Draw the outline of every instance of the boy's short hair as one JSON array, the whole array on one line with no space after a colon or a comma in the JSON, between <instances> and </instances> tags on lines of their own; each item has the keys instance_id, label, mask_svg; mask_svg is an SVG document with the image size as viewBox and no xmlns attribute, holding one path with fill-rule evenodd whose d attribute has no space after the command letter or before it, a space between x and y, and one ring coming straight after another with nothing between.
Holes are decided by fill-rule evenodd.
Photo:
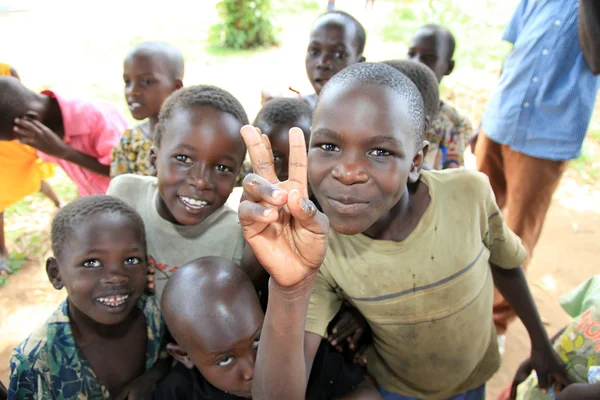
<instances>
[{"instance_id":1,"label":"boy's short hair","mask_svg":"<svg viewBox=\"0 0 600 400\"><path fill-rule=\"evenodd\" d=\"M358 21L355 17L348 13L340 10L332 10L334 11L329 11L321 15L317 20L325 16L330 15L338 15L343 17L347 19L354 25L356 30L355 34L356 36L355 38L357 46L357 52L359 55L363 54L365 48L366 42L366 31L362 24Z\"/></svg>"},{"instance_id":2,"label":"boy's short hair","mask_svg":"<svg viewBox=\"0 0 600 400\"><path fill-rule=\"evenodd\" d=\"M293 98L276 98L267 102L262 108L256 116L254 121L254 125L258 125L262 123L281 124L292 123L306 117L310 120L312 117L312 109L307 103L301 100Z\"/></svg>"},{"instance_id":3,"label":"boy's short hair","mask_svg":"<svg viewBox=\"0 0 600 400\"><path fill-rule=\"evenodd\" d=\"M182 54L179 49L169 43L157 41L149 41L137 45L130 51L126 57L127 59L136 55L158 55L164 58L167 62L171 70L173 79L177 79L182 80L184 76L184 59Z\"/></svg>"},{"instance_id":4,"label":"boy's short hair","mask_svg":"<svg viewBox=\"0 0 600 400\"><path fill-rule=\"evenodd\" d=\"M437 116L440 104L439 91L439 83L434 73L426 66L420 63L408 60L388 60L381 63L391 66L406 76L416 85L422 96L426 114L430 119L430 123Z\"/></svg>"},{"instance_id":5,"label":"boy's short hair","mask_svg":"<svg viewBox=\"0 0 600 400\"><path fill-rule=\"evenodd\" d=\"M27 88L17 79L13 77L0 77L0 135L3 135L7 132L12 132L15 118L20 118L28 111L27 109L29 101L35 99L35 93Z\"/></svg>"},{"instance_id":6,"label":"boy's short hair","mask_svg":"<svg viewBox=\"0 0 600 400\"><path fill-rule=\"evenodd\" d=\"M69 241L73 232L73 227L77 224L96 215L107 213L116 213L128 218L134 223L141 233L144 247L146 246L145 230L143 220L136 210L121 200L115 197L107 195L93 195L76 199L59 210L52 223L51 234L52 250L54 254L55 258L60 258L63 254L64 247Z\"/></svg>"},{"instance_id":7,"label":"boy's short hair","mask_svg":"<svg viewBox=\"0 0 600 400\"><path fill-rule=\"evenodd\" d=\"M438 24L427 24L418 29L429 29L433 31L437 37L439 42L445 42L447 46L446 51L448 60L452 59L456 48L456 40L454 36L450 30L445 27Z\"/></svg>"},{"instance_id":8,"label":"boy's short hair","mask_svg":"<svg viewBox=\"0 0 600 400\"><path fill-rule=\"evenodd\" d=\"M231 115L239 121L243 125L249 124L247 115L241 103L231 94L225 90L211 85L195 85L186 87L174 92L165 102L159 114L159 120L155 130L154 142L158 148L160 145L161 139L165 129L166 122L171 119L174 113L178 109L189 109L200 106L209 106L219 111L227 113Z\"/></svg>"},{"instance_id":9,"label":"boy's short hair","mask_svg":"<svg viewBox=\"0 0 600 400\"><path fill-rule=\"evenodd\" d=\"M371 63L363 62L351 65L333 76L332 78L324 88L317 101L315 110L319 107L319 103L326 92L337 86L347 87L354 84L381 86L389 88L407 101L408 110L408 114L415 128L417 136L417 146L423 143L426 124L425 123L425 111L422 97L416 85L407 77L395 69L387 65L380 63Z\"/></svg>"}]
</instances>

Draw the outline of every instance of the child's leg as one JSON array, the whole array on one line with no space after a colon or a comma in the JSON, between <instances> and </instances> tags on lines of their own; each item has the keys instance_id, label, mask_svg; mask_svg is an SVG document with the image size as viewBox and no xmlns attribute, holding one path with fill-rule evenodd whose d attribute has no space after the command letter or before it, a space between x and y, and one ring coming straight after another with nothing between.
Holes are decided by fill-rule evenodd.
<instances>
[{"instance_id":1,"label":"child's leg","mask_svg":"<svg viewBox=\"0 0 600 400\"><path fill-rule=\"evenodd\" d=\"M3 211L0 215L0 273L3 272L11 273L12 272L8 266L8 251L6 247L5 241L4 228L4 216Z\"/></svg>"},{"instance_id":2,"label":"child's leg","mask_svg":"<svg viewBox=\"0 0 600 400\"><path fill-rule=\"evenodd\" d=\"M42 181L41 183L40 192L42 193L52 201L57 208L61 208L61 202L60 200L50 185L46 181Z\"/></svg>"}]
</instances>

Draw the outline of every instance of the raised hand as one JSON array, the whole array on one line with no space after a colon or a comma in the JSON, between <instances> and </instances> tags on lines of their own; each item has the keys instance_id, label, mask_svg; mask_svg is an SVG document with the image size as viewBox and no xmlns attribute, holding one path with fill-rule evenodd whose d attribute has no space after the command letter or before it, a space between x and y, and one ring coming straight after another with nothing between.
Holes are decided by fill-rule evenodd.
<instances>
[{"instance_id":1,"label":"raised hand","mask_svg":"<svg viewBox=\"0 0 600 400\"><path fill-rule=\"evenodd\" d=\"M63 158L65 150L67 147L59 136L43 124L33 117L36 117L28 113L25 117L15 119L14 124L14 131L18 140L22 143L30 146L42 152L54 157Z\"/></svg>"},{"instance_id":2,"label":"raised hand","mask_svg":"<svg viewBox=\"0 0 600 400\"><path fill-rule=\"evenodd\" d=\"M289 133L290 152L288 181L280 182L277 178L274 167L274 160L269 139L252 126L248 125L241 128L241 133L247 145L254 173L247 176L244 180L244 199L239 208L239 217L245 238L260 262L279 286L289 288L302 283L315 276L327 250L329 221L326 216L318 210L308 198L307 167L307 158L306 145L303 132L298 128L292 128Z\"/></svg>"}]
</instances>

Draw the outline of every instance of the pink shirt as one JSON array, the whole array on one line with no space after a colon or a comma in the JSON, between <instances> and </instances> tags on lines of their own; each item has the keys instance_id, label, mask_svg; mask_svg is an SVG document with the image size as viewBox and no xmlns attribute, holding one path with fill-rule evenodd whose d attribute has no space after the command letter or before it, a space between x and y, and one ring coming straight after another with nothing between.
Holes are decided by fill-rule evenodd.
<instances>
[{"instance_id":1,"label":"pink shirt","mask_svg":"<svg viewBox=\"0 0 600 400\"><path fill-rule=\"evenodd\" d=\"M47 90L41 93L56 99L59 105L63 119L64 133L64 142L72 148L95 158L103 165L110 165L112 149L117 145L123 132L127 126L125 119L115 108L107 103L96 100L70 99L62 97L51 91ZM76 164L39 152L38 155L42 160L59 164L76 185L80 196L99 194L104 194L108 188L111 177L99 175Z\"/></svg>"}]
</instances>

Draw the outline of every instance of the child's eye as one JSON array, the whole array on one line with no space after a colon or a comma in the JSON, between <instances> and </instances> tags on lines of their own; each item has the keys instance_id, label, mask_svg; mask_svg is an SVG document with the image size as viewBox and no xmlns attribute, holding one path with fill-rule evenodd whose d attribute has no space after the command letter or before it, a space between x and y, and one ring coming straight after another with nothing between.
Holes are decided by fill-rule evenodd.
<instances>
[{"instance_id":1,"label":"child's eye","mask_svg":"<svg viewBox=\"0 0 600 400\"><path fill-rule=\"evenodd\" d=\"M87 260L82 263L83 266L87 268L97 268L102 266L101 262L99 260L93 259L91 260Z\"/></svg>"},{"instance_id":2,"label":"child's eye","mask_svg":"<svg viewBox=\"0 0 600 400\"><path fill-rule=\"evenodd\" d=\"M308 48L308 54L312 56L315 56L319 54L319 50L315 48Z\"/></svg>"},{"instance_id":3,"label":"child's eye","mask_svg":"<svg viewBox=\"0 0 600 400\"><path fill-rule=\"evenodd\" d=\"M336 52L334 55L335 58L339 60L340 60L346 57L346 53L341 51L340 52Z\"/></svg>"},{"instance_id":4,"label":"child's eye","mask_svg":"<svg viewBox=\"0 0 600 400\"><path fill-rule=\"evenodd\" d=\"M215 165L215 170L217 170L219 172L231 172L232 170L232 169L224 165L217 165L216 167Z\"/></svg>"},{"instance_id":5,"label":"child's eye","mask_svg":"<svg viewBox=\"0 0 600 400\"><path fill-rule=\"evenodd\" d=\"M322 150L329 152L335 152L339 151L339 148L336 146L332 144L327 143L319 146Z\"/></svg>"},{"instance_id":6,"label":"child's eye","mask_svg":"<svg viewBox=\"0 0 600 400\"><path fill-rule=\"evenodd\" d=\"M125 79L124 82L125 86L129 86L131 82L129 79Z\"/></svg>"},{"instance_id":7,"label":"child's eye","mask_svg":"<svg viewBox=\"0 0 600 400\"><path fill-rule=\"evenodd\" d=\"M140 82L141 86L147 86L151 84L152 82L152 80L148 79L142 79Z\"/></svg>"},{"instance_id":8,"label":"child's eye","mask_svg":"<svg viewBox=\"0 0 600 400\"><path fill-rule=\"evenodd\" d=\"M380 157L392 156L394 154L391 152L386 150L380 149L375 149L368 152L367 155L371 156Z\"/></svg>"},{"instance_id":9,"label":"child's eye","mask_svg":"<svg viewBox=\"0 0 600 400\"><path fill-rule=\"evenodd\" d=\"M140 264L141 260L139 258L135 257L130 257L125 260L125 264L128 265L135 265Z\"/></svg>"},{"instance_id":10,"label":"child's eye","mask_svg":"<svg viewBox=\"0 0 600 400\"><path fill-rule=\"evenodd\" d=\"M417 54L416 53L414 50L410 50L407 55L412 58L413 57Z\"/></svg>"},{"instance_id":11,"label":"child's eye","mask_svg":"<svg viewBox=\"0 0 600 400\"><path fill-rule=\"evenodd\" d=\"M179 161L186 164L191 164L192 162L190 158L190 157L183 155L176 155L175 158Z\"/></svg>"},{"instance_id":12,"label":"child's eye","mask_svg":"<svg viewBox=\"0 0 600 400\"><path fill-rule=\"evenodd\" d=\"M259 345L260 339L260 337L259 337L257 338L256 338L252 344L252 348L255 349L257 349Z\"/></svg>"},{"instance_id":13,"label":"child's eye","mask_svg":"<svg viewBox=\"0 0 600 400\"><path fill-rule=\"evenodd\" d=\"M217 360L217 365L221 367L229 366L229 365L233 363L234 359L234 358L230 356L222 358L218 362Z\"/></svg>"}]
</instances>

